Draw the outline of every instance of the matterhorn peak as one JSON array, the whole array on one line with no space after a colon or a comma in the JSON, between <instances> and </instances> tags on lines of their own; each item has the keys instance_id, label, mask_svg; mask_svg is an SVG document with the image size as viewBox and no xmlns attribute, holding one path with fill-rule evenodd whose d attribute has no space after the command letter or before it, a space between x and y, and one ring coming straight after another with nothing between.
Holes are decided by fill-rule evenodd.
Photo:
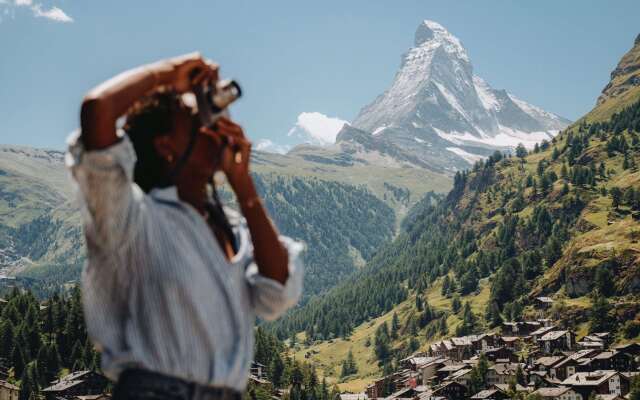
<instances>
[{"instance_id":1,"label":"matterhorn peak","mask_svg":"<svg viewBox=\"0 0 640 400\"><path fill-rule=\"evenodd\" d=\"M502 150L514 147L521 142L530 147L544 139L549 139L568 124L567 120L520 100L504 90L495 90L486 82L474 75L471 61L461 41L440 24L430 20L423 20L416 29L414 46L403 55L400 67L391 86L371 103L363 108L353 122L353 126L382 140L387 140L432 165L448 168L460 168L481 157L489 155L495 149Z\"/></svg>"},{"instance_id":2,"label":"matterhorn peak","mask_svg":"<svg viewBox=\"0 0 640 400\"><path fill-rule=\"evenodd\" d=\"M440 24L434 21L428 20L424 20L418 27L415 34L414 43L415 47L441 47L449 54L469 62L469 58L465 49L460 40L449 32L449 31Z\"/></svg>"}]
</instances>

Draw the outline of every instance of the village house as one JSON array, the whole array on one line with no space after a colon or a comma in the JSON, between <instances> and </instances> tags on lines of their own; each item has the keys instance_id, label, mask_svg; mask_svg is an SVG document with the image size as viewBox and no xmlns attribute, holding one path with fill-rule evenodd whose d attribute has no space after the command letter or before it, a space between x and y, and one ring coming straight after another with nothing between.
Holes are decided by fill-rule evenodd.
<instances>
[{"instance_id":1,"label":"village house","mask_svg":"<svg viewBox=\"0 0 640 400\"><path fill-rule=\"evenodd\" d=\"M434 389L432 394L432 398L442 397L448 400L461 400L466 399L467 387L455 381L451 381L444 384Z\"/></svg>"},{"instance_id":2,"label":"village house","mask_svg":"<svg viewBox=\"0 0 640 400\"><path fill-rule=\"evenodd\" d=\"M108 383L108 379L104 376L94 371L85 370L74 372L58 380L52 382L52 385L42 390L42 392L47 400L71 399L71 398L83 395L95 395L103 393Z\"/></svg>"},{"instance_id":3,"label":"village house","mask_svg":"<svg viewBox=\"0 0 640 400\"><path fill-rule=\"evenodd\" d=\"M629 389L629 381L618 372L609 370L610 371L579 372L571 376L562 382L563 386L571 387L576 392L582 395L583 399L588 399L592 393L599 394L610 394L622 396L628 393Z\"/></svg>"},{"instance_id":4,"label":"village house","mask_svg":"<svg viewBox=\"0 0 640 400\"><path fill-rule=\"evenodd\" d=\"M2 380L0 383L0 400L18 400L20 392L20 389L16 386L6 381Z\"/></svg>"},{"instance_id":5,"label":"village house","mask_svg":"<svg viewBox=\"0 0 640 400\"><path fill-rule=\"evenodd\" d=\"M536 342L544 335L549 332L550 332L558 329L555 325L548 325L546 326L542 326L531 333L530 335L533 341Z\"/></svg>"},{"instance_id":6,"label":"village house","mask_svg":"<svg viewBox=\"0 0 640 400\"><path fill-rule=\"evenodd\" d=\"M561 330L557 331L551 331L545 334L538 339L540 346L543 351L548 354L552 354L557 351L567 351L572 350L576 347L575 344L575 335L572 331L566 330Z\"/></svg>"},{"instance_id":7,"label":"village house","mask_svg":"<svg viewBox=\"0 0 640 400\"><path fill-rule=\"evenodd\" d=\"M510 398L509 395L500 390L495 388L483 390L477 393L470 397L470 399L475 400L505 400Z\"/></svg>"},{"instance_id":8,"label":"village house","mask_svg":"<svg viewBox=\"0 0 640 400\"><path fill-rule=\"evenodd\" d=\"M541 327L542 323L538 321L518 321L516 322L503 322L502 327L502 331L503 335L508 336L529 336L533 332Z\"/></svg>"},{"instance_id":9,"label":"village house","mask_svg":"<svg viewBox=\"0 0 640 400\"><path fill-rule=\"evenodd\" d=\"M622 353L628 354L634 357L634 358L639 357L640 357L640 344L635 342L631 343L621 345L615 346L614 345L613 349Z\"/></svg>"},{"instance_id":10,"label":"village house","mask_svg":"<svg viewBox=\"0 0 640 400\"><path fill-rule=\"evenodd\" d=\"M605 370L628 371L635 369L635 363L633 359L630 355L616 351L603 351L590 358L588 363L584 363L583 365L588 365L591 370Z\"/></svg>"},{"instance_id":11,"label":"village house","mask_svg":"<svg viewBox=\"0 0 640 400\"><path fill-rule=\"evenodd\" d=\"M266 378L266 366L258 362L254 361L251 363L250 370L250 374L260 379L262 379Z\"/></svg>"},{"instance_id":12,"label":"village house","mask_svg":"<svg viewBox=\"0 0 640 400\"><path fill-rule=\"evenodd\" d=\"M446 381L454 381L462 384L466 386L468 386L470 382L472 369L470 368L464 368L466 369L461 369L449 375L445 380Z\"/></svg>"},{"instance_id":13,"label":"village house","mask_svg":"<svg viewBox=\"0 0 640 400\"><path fill-rule=\"evenodd\" d=\"M556 378L557 374L556 366L565 359L565 356L544 356L534 360L534 361L532 366L534 370L547 372L549 377Z\"/></svg>"},{"instance_id":14,"label":"village house","mask_svg":"<svg viewBox=\"0 0 640 400\"><path fill-rule=\"evenodd\" d=\"M488 385L501 384L507 384L511 382L515 378L518 367L524 369L525 364L513 363L498 363L489 367L487 372L486 379Z\"/></svg>"},{"instance_id":15,"label":"village house","mask_svg":"<svg viewBox=\"0 0 640 400\"><path fill-rule=\"evenodd\" d=\"M539 396L546 400L586 400L580 394L576 392L572 389L568 387L561 386L559 387L551 387L539 388L531 394Z\"/></svg>"},{"instance_id":16,"label":"village house","mask_svg":"<svg viewBox=\"0 0 640 400\"><path fill-rule=\"evenodd\" d=\"M437 357L438 358L432 358L432 361L429 362L420 366L419 371L422 375L422 383L425 385L432 381L434 377L436 377L438 369L442 368L446 365L451 363L450 359L445 358L441 358Z\"/></svg>"},{"instance_id":17,"label":"village house","mask_svg":"<svg viewBox=\"0 0 640 400\"><path fill-rule=\"evenodd\" d=\"M497 362L500 360L505 360L508 362L517 362L519 359L518 355L514 353L514 351L509 349L505 347L496 348L490 349L483 351L483 353L487 359L492 362Z\"/></svg>"},{"instance_id":18,"label":"village house","mask_svg":"<svg viewBox=\"0 0 640 400\"><path fill-rule=\"evenodd\" d=\"M533 390L529 388L522 385L518 383L516 383L514 387L513 387L509 384L494 384L489 386L490 389L493 388L497 389L503 392L503 393L507 393L513 388L515 388L516 393L528 393L532 391Z\"/></svg>"},{"instance_id":19,"label":"village house","mask_svg":"<svg viewBox=\"0 0 640 400\"><path fill-rule=\"evenodd\" d=\"M540 297L536 297L534 300L534 306L538 309L545 310L551 308L554 302L550 297L542 296Z\"/></svg>"},{"instance_id":20,"label":"village house","mask_svg":"<svg viewBox=\"0 0 640 400\"><path fill-rule=\"evenodd\" d=\"M467 369L467 364L458 363L446 365L436 371L436 382L442 382L452 374L463 369Z\"/></svg>"}]
</instances>

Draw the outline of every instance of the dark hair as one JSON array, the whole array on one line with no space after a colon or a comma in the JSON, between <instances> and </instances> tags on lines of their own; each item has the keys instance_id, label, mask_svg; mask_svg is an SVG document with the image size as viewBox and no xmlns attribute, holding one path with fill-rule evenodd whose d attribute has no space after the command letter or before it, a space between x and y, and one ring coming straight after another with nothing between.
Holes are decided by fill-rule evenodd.
<instances>
[{"instance_id":1,"label":"dark hair","mask_svg":"<svg viewBox=\"0 0 640 400\"><path fill-rule=\"evenodd\" d=\"M126 122L123 128L133 145L137 156L137 160L134 170L134 180L144 192L148 192L154 188L161 188L171 186L172 184L166 173L164 162L156 151L154 144L154 137L167 134L174 128L173 113L179 106L179 101L174 92L164 91L157 91L135 103L126 114Z\"/></svg>"},{"instance_id":2,"label":"dark hair","mask_svg":"<svg viewBox=\"0 0 640 400\"><path fill-rule=\"evenodd\" d=\"M134 170L134 180L143 191L147 193L155 188L165 188L174 184L168 176L163 160L158 154L154 145L154 137L170 133L174 128L173 114L180 106L180 101L174 92L168 91L157 91L137 102L126 114L126 122L123 128L133 145L137 158ZM210 221L220 229L230 242L236 253L238 249L238 243L224 211L220 200L213 186L213 197L209 199L206 205Z\"/></svg>"}]
</instances>

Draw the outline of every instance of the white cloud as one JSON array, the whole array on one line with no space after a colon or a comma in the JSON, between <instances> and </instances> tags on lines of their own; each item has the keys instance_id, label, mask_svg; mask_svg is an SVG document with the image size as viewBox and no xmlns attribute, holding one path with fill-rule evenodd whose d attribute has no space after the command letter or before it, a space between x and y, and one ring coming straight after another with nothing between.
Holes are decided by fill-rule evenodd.
<instances>
[{"instance_id":1,"label":"white cloud","mask_svg":"<svg viewBox=\"0 0 640 400\"><path fill-rule=\"evenodd\" d=\"M296 124L288 133L288 136L296 137L308 143L324 146L334 144L338 133L347 121L338 118L330 117L318 112L303 112L298 116Z\"/></svg>"},{"instance_id":2,"label":"white cloud","mask_svg":"<svg viewBox=\"0 0 640 400\"><path fill-rule=\"evenodd\" d=\"M55 6L47 10L43 10L41 4L37 4L32 6L32 10L35 16L48 19L57 22L68 23L73 22L73 19L69 16L61 9ZM29 0L18 0L21 1L31 1Z\"/></svg>"},{"instance_id":3,"label":"white cloud","mask_svg":"<svg viewBox=\"0 0 640 400\"><path fill-rule=\"evenodd\" d=\"M283 145L277 144L272 141L268 139L261 139L256 143L255 148L256 150L265 152L281 154L285 154L291 149L291 145Z\"/></svg>"},{"instance_id":4,"label":"white cloud","mask_svg":"<svg viewBox=\"0 0 640 400\"><path fill-rule=\"evenodd\" d=\"M18 7L23 8L28 8L34 17L47 19L51 21L63 23L69 23L74 22L73 18L71 17L61 9L59 7L53 6L49 8L45 8L41 3L34 3L33 0L0 0L0 7L4 8L5 15L9 13L9 8L14 9ZM13 9L11 13L13 16Z\"/></svg>"}]
</instances>

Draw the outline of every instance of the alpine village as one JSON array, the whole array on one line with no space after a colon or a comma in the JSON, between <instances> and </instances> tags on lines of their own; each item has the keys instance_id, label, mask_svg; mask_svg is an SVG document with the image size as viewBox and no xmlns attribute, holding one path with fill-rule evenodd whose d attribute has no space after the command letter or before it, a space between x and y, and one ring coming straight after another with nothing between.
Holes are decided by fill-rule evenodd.
<instances>
[{"instance_id":1,"label":"alpine village","mask_svg":"<svg viewBox=\"0 0 640 400\"><path fill-rule=\"evenodd\" d=\"M505 399L602 400L640 400L640 35L632 48L619 62L591 112L529 149L520 144L511 151L497 151L457 171L448 192L428 192L407 211L397 234L376 245L363 267L322 292L322 296L310 296L278 321L258 323L247 399L326 400L408 399L415 400L501 400ZM3 276L3 297L0 303L0 400L97 400L110 398L113 385L100 371L100 353L87 338L77 280L68 280L63 286L31 284L29 279ZM278 222L278 207L270 208Z\"/></svg>"}]
</instances>

